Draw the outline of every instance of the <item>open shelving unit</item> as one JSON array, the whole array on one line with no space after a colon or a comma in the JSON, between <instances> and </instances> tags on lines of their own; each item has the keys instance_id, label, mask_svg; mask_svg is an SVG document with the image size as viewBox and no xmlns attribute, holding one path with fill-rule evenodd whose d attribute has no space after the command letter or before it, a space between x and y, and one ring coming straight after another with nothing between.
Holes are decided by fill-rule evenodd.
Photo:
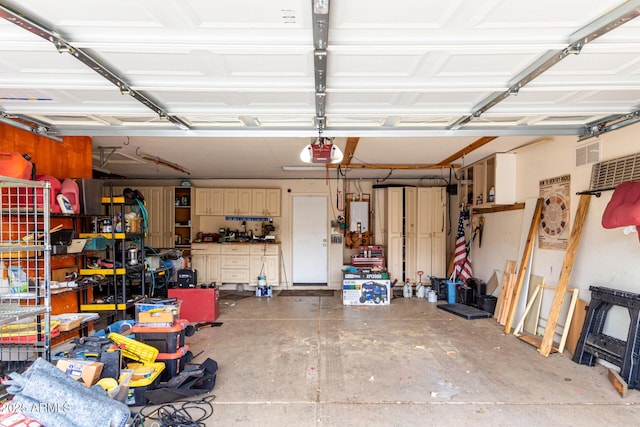
<instances>
[{"instance_id":1,"label":"open shelving unit","mask_svg":"<svg viewBox=\"0 0 640 427\"><path fill-rule=\"evenodd\" d=\"M191 187L175 187L174 194L175 199L174 204L174 247L186 250L190 249L191 237L191 212L192 200Z\"/></svg>"},{"instance_id":2,"label":"open shelving unit","mask_svg":"<svg viewBox=\"0 0 640 427\"><path fill-rule=\"evenodd\" d=\"M128 291L130 269L138 271L144 269L142 254L144 253L144 224L135 232L116 231L116 217L122 218L121 228L125 230L124 218L126 202L124 196L114 196L111 189L110 196L102 198L102 203L105 207L106 214L95 219L110 219L112 226L111 231L98 232L99 226L97 220L92 221L95 229L88 233L80 233L80 237L90 239L103 238L109 243L105 249L105 256L109 257L113 263L113 268L90 268L86 266L79 271L80 276L86 276L103 275L107 280L106 284L107 290L102 301L83 301L80 305L80 312L101 312L113 320L123 320L127 318L127 311L133 307L138 298ZM140 257L135 266L129 266L129 261L127 257L128 245L135 245L139 248ZM145 296L145 277L142 273L139 277L141 291L139 296Z\"/></svg>"},{"instance_id":3,"label":"open shelving unit","mask_svg":"<svg viewBox=\"0 0 640 427\"><path fill-rule=\"evenodd\" d=\"M50 361L50 347L52 334L50 316L51 309L50 296L50 211L49 200L50 186L48 182L39 182L0 177L0 269L0 377L14 371L20 371L39 356Z\"/></svg>"}]
</instances>

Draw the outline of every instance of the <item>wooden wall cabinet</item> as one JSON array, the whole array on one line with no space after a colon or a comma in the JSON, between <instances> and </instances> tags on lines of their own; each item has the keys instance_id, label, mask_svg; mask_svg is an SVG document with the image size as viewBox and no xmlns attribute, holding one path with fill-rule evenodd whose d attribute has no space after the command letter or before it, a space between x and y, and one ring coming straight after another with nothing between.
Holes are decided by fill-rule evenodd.
<instances>
[{"instance_id":1,"label":"wooden wall cabinet","mask_svg":"<svg viewBox=\"0 0 640 427\"><path fill-rule=\"evenodd\" d=\"M195 202L195 215L224 215L224 193L222 188L194 188Z\"/></svg>"},{"instance_id":2,"label":"wooden wall cabinet","mask_svg":"<svg viewBox=\"0 0 640 427\"><path fill-rule=\"evenodd\" d=\"M460 201L477 207L487 207L495 205L504 205L516 203L516 155L512 153L496 153L466 167L460 170L459 191Z\"/></svg>"},{"instance_id":3,"label":"wooden wall cabinet","mask_svg":"<svg viewBox=\"0 0 640 427\"><path fill-rule=\"evenodd\" d=\"M404 189L400 187L385 188L383 193L384 201L384 210L383 227L385 228L383 245L385 246L385 251L387 267L391 279L397 279L401 282L404 281L404 243L403 226L404 218L403 214L404 206Z\"/></svg>"},{"instance_id":4,"label":"wooden wall cabinet","mask_svg":"<svg viewBox=\"0 0 640 427\"><path fill-rule=\"evenodd\" d=\"M417 203L418 220L416 246L416 271L422 271L426 274L441 278L446 276L446 243L447 221L447 212L448 196L444 187L433 187L431 188L418 188Z\"/></svg>"},{"instance_id":5,"label":"wooden wall cabinet","mask_svg":"<svg viewBox=\"0 0 640 427\"><path fill-rule=\"evenodd\" d=\"M418 280L417 270L427 275L442 277L446 274L447 193L445 187L390 187L375 190L375 203L377 210L376 226L383 229L374 231L376 236L381 236L375 243L384 245L387 267L392 280L396 279L400 282L409 279L412 283Z\"/></svg>"},{"instance_id":6,"label":"wooden wall cabinet","mask_svg":"<svg viewBox=\"0 0 640 427\"><path fill-rule=\"evenodd\" d=\"M174 247L174 225L175 221L174 202L174 187L152 186L132 186L128 188L139 190L143 195L145 200L145 206L148 216L148 223L147 234L145 237L145 245L157 249ZM124 186L112 186L113 196L123 195ZM104 194L108 195L108 186L105 186ZM130 208L126 207L125 212L129 212Z\"/></svg>"},{"instance_id":7,"label":"wooden wall cabinet","mask_svg":"<svg viewBox=\"0 0 640 427\"><path fill-rule=\"evenodd\" d=\"M257 216L281 216L281 189L253 189L252 192L252 204L251 202L252 215Z\"/></svg>"},{"instance_id":8,"label":"wooden wall cabinet","mask_svg":"<svg viewBox=\"0 0 640 427\"><path fill-rule=\"evenodd\" d=\"M195 188L193 190L195 199L194 214L201 216L223 216L227 215L232 216L268 216L272 217L281 215L281 189L275 189L227 188Z\"/></svg>"},{"instance_id":9,"label":"wooden wall cabinet","mask_svg":"<svg viewBox=\"0 0 640 427\"><path fill-rule=\"evenodd\" d=\"M251 207L252 197L252 190L247 188L242 188L230 189L226 188L223 190L224 198L224 215L251 215L252 213Z\"/></svg>"}]
</instances>

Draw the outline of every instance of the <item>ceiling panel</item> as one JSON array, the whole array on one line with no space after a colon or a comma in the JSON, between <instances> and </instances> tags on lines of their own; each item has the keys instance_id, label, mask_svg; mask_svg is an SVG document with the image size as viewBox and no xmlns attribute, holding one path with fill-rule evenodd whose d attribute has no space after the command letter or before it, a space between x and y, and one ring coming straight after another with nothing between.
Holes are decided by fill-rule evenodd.
<instances>
[{"instance_id":1,"label":"ceiling panel","mask_svg":"<svg viewBox=\"0 0 640 427\"><path fill-rule=\"evenodd\" d=\"M439 0L382 2L378 0L331 1L325 69L315 69L314 19L310 0L240 0L219 3L208 0L118 0L100 3L83 0L0 1L0 9L9 19L0 19L0 118L5 121L33 122L34 130L53 136L90 135L96 146L116 145L123 160L147 151L189 169L192 177L293 177L281 170L283 165L299 164L298 151L321 133L343 148L348 137L360 138L355 156L363 161L384 164L436 163L485 136L499 137L456 162L467 162L496 151L504 151L552 135L577 137L594 128L593 124L640 108L640 21L636 17L578 49L579 54L560 55L576 38L628 11L640 10L640 0L543 0L527 3L505 0ZM132 168L113 164L114 172L152 177L180 175L151 163ZM39 26L60 47L11 22L11 12ZM388 170L354 170L352 176L385 177ZM537 75L535 70L547 58L564 58ZM514 91L512 86L531 71L535 77ZM421 176L429 170L393 172L399 176ZM326 82L326 91L316 94L316 77ZM86 57L100 64L88 67Z\"/></svg>"}]
</instances>

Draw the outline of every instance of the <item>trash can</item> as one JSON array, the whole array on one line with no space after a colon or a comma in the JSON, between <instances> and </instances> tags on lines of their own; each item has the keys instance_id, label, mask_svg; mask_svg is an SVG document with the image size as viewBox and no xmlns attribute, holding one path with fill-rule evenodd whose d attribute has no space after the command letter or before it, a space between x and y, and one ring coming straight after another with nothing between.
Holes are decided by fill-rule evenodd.
<instances>
[{"instance_id":1,"label":"trash can","mask_svg":"<svg viewBox=\"0 0 640 427\"><path fill-rule=\"evenodd\" d=\"M455 304L456 302L456 298L457 286L463 283L452 280L446 280L447 290L447 303L450 304Z\"/></svg>"}]
</instances>

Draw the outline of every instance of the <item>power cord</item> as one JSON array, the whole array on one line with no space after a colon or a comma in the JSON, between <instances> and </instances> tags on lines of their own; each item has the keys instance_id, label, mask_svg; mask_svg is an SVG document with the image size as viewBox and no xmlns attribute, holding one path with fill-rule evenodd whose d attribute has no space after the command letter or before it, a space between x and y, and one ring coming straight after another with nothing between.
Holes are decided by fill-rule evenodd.
<instances>
[{"instance_id":1,"label":"power cord","mask_svg":"<svg viewBox=\"0 0 640 427\"><path fill-rule=\"evenodd\" d=\"M130 427L145 427L145 422L150 421L153 422L147 425L162 427L206 427L204 421L211 417L214 411L212 401L217 397L214 395L210 395L201 399L192 401L182 400L178 400L171 403L162 405L157 407L153 406L145 406L133 417ZM144 410L154 408L150 413L146 414Z\"/></svg>"}]
</instances>

